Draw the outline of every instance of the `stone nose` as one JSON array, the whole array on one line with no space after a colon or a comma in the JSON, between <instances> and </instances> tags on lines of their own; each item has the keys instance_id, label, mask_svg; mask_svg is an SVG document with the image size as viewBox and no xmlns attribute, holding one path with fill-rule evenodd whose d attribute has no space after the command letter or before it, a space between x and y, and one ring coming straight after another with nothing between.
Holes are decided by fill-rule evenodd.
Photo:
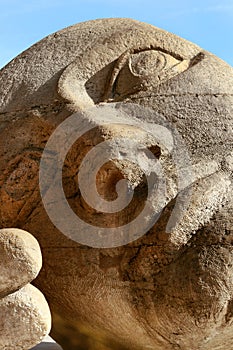
<instances>
[{"instance_id":1,"label":"stone nose","mask_svg":"<svg viewBox=\"0 0 233 350\"><path fill-rule=\"evenodd\" d=\"M189 203L187 196L183 196L181 192L198 180L216 172L219 164L212 160L208 164L191 164L188 152L172 126L166 124L166 120L153 111L133 105L115 104L108 105L104 104L73 114L62 123L55 131L50 138L43 153L40 168L40 187L43 203L51 218L62 232L70 232L68 237L81 236L74 240L97 247L111 247L125 244L143 235L153 226L158 216L171 200L177 197L181 193L178 203L178 215L181 208L185 210ZM123 239L123 225L125 230L130 230L129 239ZM143 112L146 118L152 122L139 120ZM73 211L68 207L66 197L70 200ZM177 214L171 224L177 223ZM50 154L57 155L49 161ZM72 188L72 179L76 179ZM66 220L59 219L65 217L70 218ZM172 231L171 241L174 235ZM116 234L117 227L119 235Z\"/></svg>"},{"instance_id":2,"label":"stone nose","mask_svg":"<svg viewBox=\"0 0 233 350\"><path fill-rule=\"evenodd\" d=\"M135 188L144 198L147 192L147 181L146 177L151 175L154 172L156 164L161 155L161 149L154 138L145 131L135 126L122 124L107 124L105 125L99 125L95 130L95 138L91 137L92 141L95 139L93 146L85 156L79 166L78 181L82 196L89 205L99 211L111 213L121 211L129 205L133 197Z\"/></svg>"}]
</instances>

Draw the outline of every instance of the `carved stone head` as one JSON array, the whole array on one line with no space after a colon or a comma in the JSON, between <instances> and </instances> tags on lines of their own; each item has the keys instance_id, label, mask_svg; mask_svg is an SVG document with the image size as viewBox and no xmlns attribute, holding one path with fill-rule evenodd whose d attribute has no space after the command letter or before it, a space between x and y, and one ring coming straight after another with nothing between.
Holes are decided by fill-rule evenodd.
<instances>
[{"instance_id":1,"label":"carved stone head","mask_svg":"<svg viewBox=\"0 0 233 350\"><path fill-rule=\"evenodd\" d=\"M2 228L15 227L29 231L37 238L42 248L44 266L36 282L47 298L54 317L54 338L63 343L64 349L109 349L194 349L211 350L229 349L232 343L233 301L233 213L232 190L233 155L233 71L231 67L210 53L187 41L153 26L129 19L102 19L78 24L48 36L17 57L0 71L0 220Z\"/></svg>"}]
</instances>

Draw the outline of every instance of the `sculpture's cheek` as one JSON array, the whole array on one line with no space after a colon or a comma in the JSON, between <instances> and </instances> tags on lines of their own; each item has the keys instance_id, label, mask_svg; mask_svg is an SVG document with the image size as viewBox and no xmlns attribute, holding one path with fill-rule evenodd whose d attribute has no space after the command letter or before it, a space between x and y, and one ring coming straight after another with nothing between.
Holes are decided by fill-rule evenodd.
<instances>
[{"instance_id":1,"label":"sculpture's cheek","mask_svg":"<svg viewBox=\"0 0 233 350\"><path fill-rule=\"evenodd\" d=\"M40 116L30 114L30 111L28 111L10 125L0 132L0 220L1 227L22 227L22 223L24 223L31 214L40 201L39 184L39 172L40 158L44 147L54 127L53 124L46 121Z\"/></svg>"},{"instance_id":2,"label":"sculpture's cheek","mask_svg":"<svg viewBox=\"0 0 233 350\"><path fill-rule=\"evenodd\" d=\"M1 208L0 215L2 224L5 228L9 225L19 226L22 219L25 223L25 218L29 216L40 200L38 185L39 159L38 154L33 154L33 152L27 152L17 157L11 162L10 162L1 177L1 183L0 196Z\"/></svg>"},{"instance_id":3,"label":"sculpture's cheek","mask_svg":"<svg viewBox=\"0 0 233 350\"><path fill-rule=\"evenodd\" d=\"M28 199L35 186L38 175L38 169L39 167L38 160L33 159L33 154L28 153L28 157L22 156L22 158L18 160L16 165L12 172L8 176L3 186L6 193L16 201L23 199Z\"/></svg>"}]
</instances>

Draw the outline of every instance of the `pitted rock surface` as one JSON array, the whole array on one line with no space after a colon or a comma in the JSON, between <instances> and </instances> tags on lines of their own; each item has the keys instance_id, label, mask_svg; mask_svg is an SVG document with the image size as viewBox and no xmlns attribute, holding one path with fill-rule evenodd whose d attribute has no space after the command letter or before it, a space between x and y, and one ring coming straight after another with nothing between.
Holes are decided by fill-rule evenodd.
<instances>
[{"instance_id":1,"label":"pitted rock surface","mask_svg":"<svg viewBox=\"0 0 233 350\"><path fill-rule=\"evenodd\" d=\"M30 284L37 276L42 266L42 257L40 247L36 239L30 234L24 230L12 228L0 229L0 265L1 269L0 284L0 348L6 350L27 350L31 347L39 343L49 332L51 328L51 317L48 305L43 295L40 291Z\"/></svg>"},{"instance_id":2,"label":"pitted rock surface","mask_svg":"<svg viewBox=\"0 0 233 350\"><path fill-rule=\"evenodd\" d=\"M232 268L233 216L232 187L233 109L233 68L210 53L187 41L150 25L129 19L105 19L81 23L50 35L17 57L0 71L1 112L0 117L0 227L17 227L31 232L38 240L42 248L44 263L36 283L48 299L53 315L54 325L52 334L65 350L82 349L101 349L226 350L233 348L232 324L233 287ZM147 197L146 182L138 167L127 162L112 159L101 168L96 177L98 191L105 200L112 201L117 197L116 184L121 179L127 179L135 194L130 206L118 214L101 213L85 203L80 192L78 174L83 157L100 142L125 136L125 145L118 145L120 155L132 146L127 137L142 143L142 147L150 149L164 167L168 191L159 220L140 238L123 246L112 248L93 248L71 240L52 223L43 206L39 189L39 172L41 155L50 136L59 124L75 112L80 120L85 119L86 110L97 111L89 117L92 129L73 144L66 157L63 169L63 188L72 210L85 221L94 226L116 227L131 221L142 209ZM140 134L139 127L156 125L161 119L173 126L184 142L189 158L186 181L178 185L170 157L150 132ZM166 227L179 195L184 196L187 191L191 193L184 216L167 232ZM124 117L116 128L110 114L104 112L109 105L115 111L124 111ZM55 175L51 172L48 176L48 186ZM124 125L131 123L132 129ZM188 175L191 168L191 182ZM148 174L152 170L149 163Z\"/></svg>"},{"instance_id":3,"label":"pitted rock surface","mask_svg":"<svg viewBox=\"0 0 233 350\"><path fill-rule=\"evenodd\" d=\"M15 291L34 280L37 276L42 266L42 259L40 247L36 239L30 234L25 231L18 229L8 229L0 229L0 268L1 272L0 279L0 296L4 296Z\"/></svg>"},{"instance_id":4,"label":"pitted rock surface","mask_svg":"<svg viewBox=\"0 0 233 350\"><path fill-rule=\"evenodd\" d=\"M26 350L39 343L49 331L51 324L51 320L50 311L43 295L39 290L31 285L29 284L13 293L1 299L0 300L0 315L1 313L0 322L1 326L0 331L0 343L1 349L8 350L18 349L21 350Z\"/></svg>"}]
</instances>

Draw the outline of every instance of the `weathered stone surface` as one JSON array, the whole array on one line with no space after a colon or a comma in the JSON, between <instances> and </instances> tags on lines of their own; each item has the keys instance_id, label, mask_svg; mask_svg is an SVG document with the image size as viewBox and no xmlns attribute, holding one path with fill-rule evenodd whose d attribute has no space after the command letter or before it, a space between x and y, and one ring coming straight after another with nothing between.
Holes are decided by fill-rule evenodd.
<instances>
[{"instance_id":1,"label":"weathered stone surface","mask_svg":"<svg viewBox=\"0 0 233 350\"><path fill-rule=\"evenodd\" d=\"M30 234L25 231L18 229L8 229L0 229L0 269L1 273L0 278L0 296L6 295L15 291L29 283L36 278L42 266L42 259L40 247L36 239Z\"/></svg>"},{"instance_id":2,"label":"weathered stone surface","mask_svg":"<svg viewBox=\"0 0 233 350\"><path fill-rule=\"evenodd\" d=\"M66 349L134 349L227 350L233 345L232 328L233 280L232 268L233 208L232 196L233 94L233 71L231 67L213 55L193 44L152 26L128 19L107 19L82 23L49 36L23 53L1 70L0 79L1 112L0 137L0 221L2 227L19 227L33 233L42 247L44 266L35 284L45 293L51 307L54 320L53 336ZM67 153L63 170L63 188L73 211L93 226L116 227L129 222L139 214L147 197L145 180L138 166L133 166L124 159L114 159L114 138L124 135L128 140L117 145L120 155L135 150L130 138L141 145L150 149L164 169L167 191L161 216L144 236L126 245L113 248L92 248L68 239L65 232L60 232L50 220L42 204L39 188L39 162L46 143L55 128L75 111L80 120L89 119L92 129L78 140ZM127 179L136 192L132 202L123 212L102 214L84 201L80 192L78 174L83 157L100 142L108 140L112 143L111 160L99 170L96 180L98 191L104 199L112 201L117 197L115 186L120 179ZM178 184L172 160L173 150L169 153L149 129L162 121L173 127L183 140L188 157L187 164L183 161L182 165L185 175L182 184ZM167 233L166 227L178 197L186 193L188 188L191 194L184 214ZM55 177L55 172L48 174L48 189ZM148 173L152 172L149 158L139 156L148 163ZM116 127L112 124L117 120L122 124ZM157 204L152 200L150 204L154 209ZM116 110L120 118L114 116Z\"/></svg>"},{"instance_id":3,"label":"weathered stone surface","mask_svg":"<svg viewBox=\"0 0 233 350\"><path fill-rule=\"evenodd\" d=\"M49 307L42 293L32 285L28 284L16 292L9 295L1 299L0 300L0 348L6 350L27 350L38 343L47 335L51 325L51 319Z\"/></svg>"},{"instance_id":4,"label":"weathered stone surface","mask_svg":"<svg viewBox=\"0 0 233 350\"><path fill-rule=\"evenodd\" d=\"M42 259L40 247L36 239L26 231L19 229L0 229L0 269L1 273L0 278L0 348L6 350L27 350L32 346L39 343L50 330L51 326L51 317L48 305L42 293L33 286L29 284L38 274L42 266Z\"/></svg>"}]
</instances>

